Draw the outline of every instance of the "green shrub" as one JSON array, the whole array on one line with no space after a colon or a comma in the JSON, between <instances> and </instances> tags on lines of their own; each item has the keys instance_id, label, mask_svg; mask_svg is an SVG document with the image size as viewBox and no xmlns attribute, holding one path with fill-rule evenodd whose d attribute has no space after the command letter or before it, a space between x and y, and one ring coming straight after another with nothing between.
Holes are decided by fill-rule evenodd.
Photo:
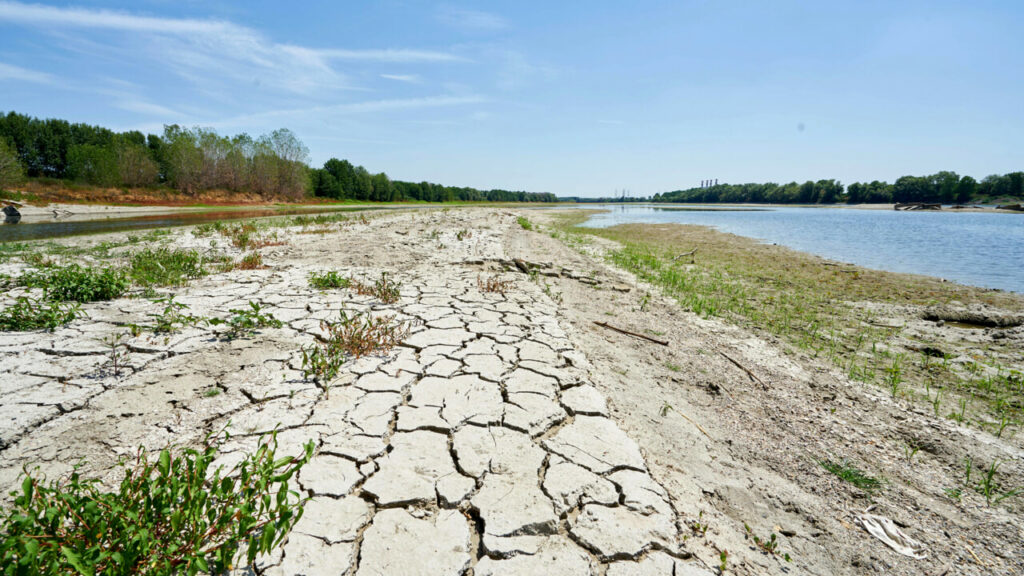
<instances>
[{"instance_id":1,"label":"green shrub","mask_svg":"<svg viewBox=\"0 0 1024 576\"><path fill-rule=\"evenodd\" d=\"M174 250L164 247L153 249L146 249L132 255L130 263L130 275L135 282L142 286L180 286L186 284L189 280L201 277L205 274L203 267L203 257L194 250Z\"/></svg>"},{"instance_id":2,"label":"green shrub","mask_svg":"<svg viewBox=\"0 0 1024 576\"><path fill-rule=\"evenodd\" d=\"M348 288L352 282L349 279L342 276L336 271L327 271L323 272L312 272L309 276L309 283L311 287L319 289L340 288Z\"/></svg>"},{"instance_id":3,"label":"green shrub","mask_svg":"<svg viewBox=\"0 0 1024 576\"><path fill-rule=\"evenodd\" d=\"M313 443L306 444L303 456L277 458L276 432L261 439L256 451L224 475L222 467L210 473L220 442L208 439L200 450L186 449L173 456L171 450L162 450L153 461L143 448L131 466L124 465L124 477L117 492L104 492L96 479L83 479L76 469L68 478L48 483L26 472L20 491L12 493L14 505L3 520L3 532L0 536L0 563L4 576L47 574L120 575L137 574L158 575L210 573L221 574L230 569L241 549L247 564L278 547L302 515L305 500L289 487L289 481L312 456Z\"/></svg>"},{"instance_id":4,"label":"green shrub","mask_svg":"<svg viewBox=\"0 0 1024 576\"><path fill-rule=\"evenodd\" d=\"M526 218L520 215L517 219L518 224L525 230L532 230L533 226L531 222Z\"/></svg>"},{"instance_id":5,"label":"green shrub","mask_svg":"<svg viewBox=\"0 0 1024 576\"><path fill-rule=\"evenodd\" d=\"M111 300L120 296L129 288L129 282L124 272L110 268L105 268L99 271L75 264L60 268L49 268L41 271L28 273L22 276L21 283L29 288L43 288L46 299L54 301L66 301L87 302Z\"/></svg>"},{"instance_id":6,"label":"green shrub","mask_svg":"<svg viewBox=\"0 0 1024 576\"><path fill-rule=\"evenodd\" d=\"M0 314L0 331L26 331L40 329L54 330L57 326L66 324L74 320L79 312L79 305L75 303L50 302L23 296L18 298L14 304L7 307Z\"/></svg>"}]
</instances>

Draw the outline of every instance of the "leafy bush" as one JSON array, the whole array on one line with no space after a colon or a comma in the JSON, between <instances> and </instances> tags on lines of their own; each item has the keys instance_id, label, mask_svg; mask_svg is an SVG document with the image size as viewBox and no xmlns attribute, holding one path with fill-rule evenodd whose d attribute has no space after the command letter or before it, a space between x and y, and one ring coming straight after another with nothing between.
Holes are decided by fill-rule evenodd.
<instances>
[{"instance_id":1,"label":"leafy bush","mask_svg":"<svg viewBox=\"0 0 1024 576\"><path fill-rule=\"evenodd\" d=\"M70 303L50 302L23 296L17 299L16 303L4 309L0 314L0 331L24 331L40 329L54 330L57 326L66 324L74 320L79 312L79 305Z\"/></svg>"},{"instance_id":2,"label":"leafy bush","mask_svg":"<svg viewBox=\"0 0 1024 576\"><path fill-rule=\"evenodd\" d=\"M526 218L520 215L517 219L518 224L525 230L532 230L533 226L531 222Z\"/></svg>"},{"instance_id":3,"label":"leafy bush","mask_svg":"<svg viewBox=\"0 0 1024 576\"><path fill-rule=\"evenodd\" d=\"M154 462L142 448L131 466L124 465L124 477L117 492L104 492L96 479L83 479L76 469L68 478L48 483L26 472L20 492L11 493L15 504L3 520L3 532L0 536L0 565L5 576L44 574L126 575L131 574L165 575L206 573L221 574L229 570L241 549L248 564L279 546L303 513L305 501L289 487L289 481L312 456L314 444L308 443L301 458L277 457L276 432L261 439L257 450L225 474L221 467L209 474L220 443L208 437L201 450L185 449L173 456L171 450L161 450Z\"/></svg>"},{"instance_id":4,"label":"leafy bush","mask_svg":"<svg viewBox=\"0 0 1024 576\"><path fill-rule=\"evenodd\" d=\"M123 271L107 268L100 271L74 264L59 268L51 268L25 274L21 278L21 284L31 288L43 288L46 299L54 301L66 301L87 302L111 300L122 295L129 288L129 281Z\"/></svg>"},{"instance_id":5,"label":"leafy bush","mask_svg":"<svg viewBox=\"0 0 1024 576\"><path fill-rule=\"evenodd\" d=\"M180 286L186 284L189 280L201 277L205 274L202 256L194 250L172 250L164 247L153 249L146 249L132 255L130 265L130 275L136 283L142 286Z\"/></svg>"}]
</instances>

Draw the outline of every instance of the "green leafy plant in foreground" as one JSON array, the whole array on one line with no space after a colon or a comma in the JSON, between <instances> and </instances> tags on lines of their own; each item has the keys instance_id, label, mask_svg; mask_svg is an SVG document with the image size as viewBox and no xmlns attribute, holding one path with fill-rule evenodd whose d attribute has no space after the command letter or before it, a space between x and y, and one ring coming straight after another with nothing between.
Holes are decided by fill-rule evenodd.
<instances>
[{"instance_id":1,"label":"green leafy plant in foreground","mask_svg":"<svg viewBox=\"0 0 1024 576\"><path fill-rule=\"evenodd\" d=\"M526 218L522 216L517 217L517 222L521 227L522 229L527 230L533 230L533 224Z\"/></svg>"},{"instance_id":2,"label":"green leafy plant in foreground","mask_svg":"<svg viewBox=\"0 0 1024 576\"><path fill-rule=\"evenodd\" d=\"M306 444L300 457L278 457L276 432L261 438L256 451L225 473L223 468L210 469L224 435L206 439L201 449L163 450L154 458L142 448L131 464L124 464L124 477L116 492L104 492L98 479L82 478L76 469L66 478L50 483L25 471L20 492L11 493L15 504L5 514L0 542L0 564L4 576L44 574L116 575L143 574L155 576L206 573L221 574L231 569L236 559L251 566L257 555L269 553L279 545L302 515L306 500L288 486L291 479L313 455L313 442Z\"/></svg>"},{"instance_id":3,"label":"green leafy plant in foreground","mask_svg":"<svg viewBox=\"0 0 1024 576\"><path fill-rule=\"evenodd\" d=\"M56 301L65 301L88 302L112 300L122 295L130 286L126 274L122 271L111 268L96 270L75 264L59 268L53 267L24 274L19 282L28 288L42 288L46 299Z\"/></svg>"},{"instance_id":4,"label":"green leafy plant in foreground","mask_svg":"<svg viewBox=\"0 0 1024 576\"><path fill-rule=\"evenodd\" d=\"M0 331L25 331L41 329L53 330L57 327L73 321L79 315L80 307L77 303L50 302L25 296L17 298L15 303L0 311Z\"/></svg>"}]
</instances>

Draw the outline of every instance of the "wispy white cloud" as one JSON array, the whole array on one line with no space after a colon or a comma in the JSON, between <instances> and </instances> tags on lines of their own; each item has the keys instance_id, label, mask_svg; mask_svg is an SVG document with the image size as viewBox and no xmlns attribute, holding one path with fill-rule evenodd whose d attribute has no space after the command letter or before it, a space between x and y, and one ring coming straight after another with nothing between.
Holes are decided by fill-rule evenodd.
<instances>
[{"instance_id":1,"label":"wispy white cloud","mask_svg":"<svg viewBox=\"0 0 1024 576\"><path fill-rule=\"evenodd\" d=\"M0 62L0 79L7 80L11 80L43 84L50 84L54 83L54 79L52 75Z\"/></svg>"},{"instance_id":2,"label":"wispy white cloud","mask_svg":"<svg viewBox=\"0 0 1024 576\"><path fill-rule=\"evenodd\" d=\"M264 90L296 94L316 94L351 87L344 73L334 68L334 62L437 63L467 61L463 57L443 51L400 49L375 49L363 50L307 47L273 42L255 30L222 20L155 17L101 9L47 6L0 0L0 21L40 28L47 33L67 29L89 29L121 32L122 36L104 38L105 44L128 43L118 48L119 53L145 57L169 68L180 77L195 83L201 90L226 92L225 80L248 85L257 84ZM95 41L82 38L83 47L96 51Z\"/></svg>"},{"instance_id":3,"label":"wispy white cloud","mask_svg":"<svg viewBox=\"0 0 1024 576\"><path fill-rule=\"evenodd\" d=\"M421 79L418 75L412 74L380 74L380 77L391 80L408 83L420 83Z\"/></svg>"},{"instance_id":4,"label":"wispy white cloud","mask_svg":"<svg viewBox=\"0 0 1024 576\"><path fill-rule=\"evenodd\" d=\"M212 123L215 127L221 125L256 124L270 120L279 121L286 119L304 117L328 118L333 117L430 108L451 107L482 103L486 101L483 97L474 95L466 96L437 96L416 98L371 100L358 102L298 108L277 110L240 116Z\"/></svg>"},{"instance_id":5,"label":"wispy white cloud","mask_svg":"<svg viewBox=\"0 0 1024 576\"><path fill-rule=\"evenodd\" d=\"M496 55L501 64L498 68L497 83L498 87L507 90L521 88L539 80L551 80L557 76L557 71L552 67L531 63L521 52L509 50Z\"/></svg>"},{"instance_id":6,"label":"wispy white cloud","mask_svg":"<svg viewBox=\"0 0 1024 576\"><path fill-rule=\"evenodd\" d=\"M445 52L421 50L397 49L385 49L381 50L369 49L359 50L323 49L314 51L325 59L330 59L354 61L392 62L397 63L460 62L469 62L470 60L464 57Z\"/></svg>"},{"instance_id":7,"label":"wispy white cloud","mask_svg":"<svg viewBox=\"0 0 1024 576\"><path fill-rule=\"evenodd\" d=\"M498 31L508 27L508 23L504 18L492 13L474 10L460 9L449 6L444 6L439 9L437 16L439 21L453 27L471 31Z\"/></svg>"},{"instance_id":8,"label":"wispy white cloud","mask_svg":"<svg viewBox=\"0 0 1024 576\"><path fill-rule=\"evenodd\" d=\"M24 24L49 25L126 30L138 32L148 32L182 34L238 34L245 29L226 22L211 20L181 19L172 19L141 16L106 10L93 10L81 8L67 8L14 2L0 1L0 20Z\"/></svg>"}]
</instances>

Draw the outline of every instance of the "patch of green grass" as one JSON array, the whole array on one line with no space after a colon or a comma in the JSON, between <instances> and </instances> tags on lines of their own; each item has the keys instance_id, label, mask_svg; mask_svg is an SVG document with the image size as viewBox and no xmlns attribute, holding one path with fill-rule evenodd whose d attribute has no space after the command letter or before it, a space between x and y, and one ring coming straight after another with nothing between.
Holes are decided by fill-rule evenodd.
<instances>
[{"instance_id":1,"label":"patch of green grass","mask_svg":"<svg viewBox=\"0 0 1024 576\"><path fill-rule=\"evenodd\" d=\"M78 316L80 309L77 303L52 302L23 296L18 298L15 303L0 311L0 331L25 331L41 329L53 330L57 327L71 322Z\"/></svg>"},{"instance_id":2,"label":"patch of green grass","mask_svg":"<svg viewBox=\"0 0 1024 576\"><path fill-rule=\"evenodd\" d=\"M309 283L311 287L322 290L334 288L347 288L351 285L351 280L341 275L336 271L314 272L309 273Z\"/></svg>"},{"instance_id":3,"label":"patch of green grass","mask_svg":"<svg viewBox=\"0 0 1024 576\"><path fill-rule=\"evenodd\" d=\"M837 463L837 462L826 459L818 461L821 466L839 478L870 494L881 488L882 483L879 479L868 475L846 460Z\"/></svg>"},{"instance_id":4,"label":"patch of green grass","mask_svg":"<svg viewBox=\"0 0 1024 576\"><path fill-rule=\"evenodd\" d=\"M517 217L517 222L521 227L522 229L527 230L533 230L533 225L526 217L521 216Z\"/></svg>"},{"instance_id":5,"label":"patch of green grass","mask_svg":"<svg viewBox=\"0 0 1024 576\"><path fill-rule=\"evenodd\" d=\"M21 284L30 288L42 288L46 299L54 301L64 301L87 302L112 300L122 295L129 288L129 282L125 272L111 268L97 270L75 264L59 268L53 267L24 274L20 279Z\"/></svg>"},{"instance_id":6,"label":"patch of green grass","mask_svg":"<svg viewBox=\"0 0 1024 576\"><path fill-rule=\"evenodd\" d=\"M183 286L189 281L205 275L203 256L194 250L171 249L166 247L148 248L132 254L129 266L129 274L133 281L142 287L153 286Z\"/></svg>"}]
</instances>

